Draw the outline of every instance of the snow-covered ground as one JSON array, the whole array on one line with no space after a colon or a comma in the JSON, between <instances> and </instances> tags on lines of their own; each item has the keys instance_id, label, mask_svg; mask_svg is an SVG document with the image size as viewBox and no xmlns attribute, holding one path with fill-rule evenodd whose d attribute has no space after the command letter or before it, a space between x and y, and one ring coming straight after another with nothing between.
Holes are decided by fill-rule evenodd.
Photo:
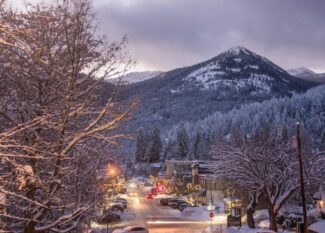
<instances>
[{"instance_id":1,"label":"snow-covered ground","mask_svg":"<svg viewBox=\"0 0 325 233\"><path fill-rule=\"evenodd\" d=\"M308 229L314 231L314 232L323 233L325 232L325 220L320 220L315 223L309 226Z\"/></svg>"},{"instance_id":2,"label":"snow-covered ground","mask_svg":"<svg viewBox=\"0 0 325 233\"><path fill-rule=\"evenodd\" d=\"M189 207L179 213L179 217L180 219L196 221L211 221L210 216L209 218L210 211L205 207ZM222 213L215 213L213 219L212 218L213 223L224 224L226 224L227 216L226 214Z\"/></svg>"},{"instance_id":3,"label":"snow-covered ground","mask_svg":"<svg viewBox=\"0 0 325 233\"><path fill-rule=\"evenodd\" d=\"M252 229L245 227L238 228L234 227L226 228L221 228L220 226L217 226L213 227L209 227L202 231L202 233L262 233L260 232L267 233L273 233L275 232L270 230L264 229ZM285 231L282 233L290 233L286 231Z\"/></svg>"}]
</instances>

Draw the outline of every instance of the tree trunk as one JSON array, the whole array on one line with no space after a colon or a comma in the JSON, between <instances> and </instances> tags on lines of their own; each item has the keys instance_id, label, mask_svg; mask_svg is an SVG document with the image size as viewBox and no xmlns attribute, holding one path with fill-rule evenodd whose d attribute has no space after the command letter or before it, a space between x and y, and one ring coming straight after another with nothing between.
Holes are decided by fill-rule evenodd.
<instances>
[{"instance_id":1,"label":"tree trunk","mask_svg":"<svg viewBox=\"0 0 325 233\"><path fill-rule=\"evenodd\" d=\"M36 222L32 221L31 222L30 221L24 229L24 233L34 233L35 232L35 228L34 230L36 224L34 223Z\"/></svg>"},{"instance_id":2,"label":"tree trunk","mask_svg":"<svg viewBox=\"0 0 325 233\"><path fill-rule=\"evenodd\" d=\"M272 230L276 232L278 231L277 227L276 218L277 213L275 212L274 211L273 205L269 203L268 208L269 217L270 225L270 230Z\"/></svg>"},{"instance_id":3,"label":"tree trunk","mask_svg":"<svg viewBox=\"0 0 325 233\"><path fill-rule=\"evenodd\" d=\"M260 196L261 192L258 190L254 190L256 191L250 192L248 193L249 201L249 205L247 207L247 223L249 227L254 229L255 227L255 221L253 216L255 212L255 208L256 208L258 204L258 200Z\"/></svg>"},{"instance_id":4,"label":"tree trunk","mask_svg":"<svg viewBox=\"0 0 325 233\"><path fill-rule=\"evenodd\" d=\"M255 211L253 208L249 208L248 210L247 208L247 223L250 229L251 228L255 228L255 223L253 215Z\"/></svg>"}]
</instances>

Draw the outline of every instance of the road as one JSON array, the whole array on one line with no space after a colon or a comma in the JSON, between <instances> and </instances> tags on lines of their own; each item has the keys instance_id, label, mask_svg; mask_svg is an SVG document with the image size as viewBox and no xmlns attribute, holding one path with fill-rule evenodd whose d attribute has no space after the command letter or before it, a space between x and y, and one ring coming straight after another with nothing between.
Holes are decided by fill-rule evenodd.
<instances>
[{"instance_id":1,"label":"road","mask_svg":"<svg viewBox=\"0 0 325 233\"><path fill-rule=\"evenodd\" d=\"M161 206L158 199L147 200L145 197L146 193L142 190L139 190L139 197L135 198L134 197L128 198L128 212L135 217L131 220L123 221L118 224L117 228L123 228L127 226L146 226L149 230L150 233L198 233L205 229L209 226L209 223L204 221L189 221L183 220L179 218L179 211L166 206Z\"/></svg>"}]
</instances>

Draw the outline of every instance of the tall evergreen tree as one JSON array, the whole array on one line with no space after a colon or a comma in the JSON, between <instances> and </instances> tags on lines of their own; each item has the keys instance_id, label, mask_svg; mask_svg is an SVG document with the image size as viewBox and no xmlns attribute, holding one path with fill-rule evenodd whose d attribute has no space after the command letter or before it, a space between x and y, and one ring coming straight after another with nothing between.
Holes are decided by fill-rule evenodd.
<instances>
[{"instance_id":1,"label":"tall evergreen tree","mask_svg":"<svg viewBox=\"0 0 325 233\"><path fill-rule=\"evenodd\" d=\"M145 158L146 150L147 149L145 137L144 130L143 128L139 128L137 133L136 144L135 156L136 162L143 162Z\"/></svg>"},{"instance_id":2,"label":"tall evergreen tree","mask_svg":"<svg viewBox=\"0 0 325 233\"><path fill-rule=\"evenodd\" d=\"M149 136L148 148L146 154L146 158L149 163L152 163L159 162L160 158L160 152L162 148L162 144L160 136L160 131L156 126L151 132Z\"/></svg>"},{"instance_id":3,"label":"tall evergreen tree","mask_svg":"<svg viewBox=\"0 0 325 233\"><path fill-rule=\"evenodd\" d=\"M179 158L186 158L188 155L188 136L185 128L184 125L181 125L178 130L177 133L177 140L176 138L177 144L177 154Z\"/></svg>"},{"instance_id":4,"label":"tall evergreen tree","mask_svg":"<svg viewBox=\"0 0 325 233\"><path fill-rule=\"evenodd\" d=\"M201 136L198 130L197 129L193 145L193 157L196 158L200 157L200 153L199 148L201 141Z\"/></svg>"}]
</instances>

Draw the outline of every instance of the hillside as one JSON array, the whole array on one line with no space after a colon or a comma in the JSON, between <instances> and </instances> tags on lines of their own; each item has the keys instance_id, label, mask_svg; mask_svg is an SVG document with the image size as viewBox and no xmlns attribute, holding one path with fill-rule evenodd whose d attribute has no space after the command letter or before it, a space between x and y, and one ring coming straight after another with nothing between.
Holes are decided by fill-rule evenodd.
<instances>
[{"instance_id":1,"label":"hillside","mask_svg":"<svg viewBox=\"0 0 325 233\"><path fill-rule=\"evenodd\" d=\"M300 93L318 84L291 76L286 71L269 60L243 47L235 47L224 52L213 58L198 64L192 66L180 68L164 73L155 78L132 84L127 85L124 92L125 100L131 100L135 98L140 99L140 104L138 110L134 115L128 127L131 132L141 126L146 128L157 126L163 131L181 121L197 121L217 111L223 112L227 112L244 104L255 102L259 102L276 97L292 96L295 93Z\"/></svg>"},{"instance_id":2,"label":"hillside","mask_svg":"<svg viewBox=\"0 0 325 233\"><path fill-rule=\"evenodd\" d=\"M309 81L312 81L318 83L325 83L325 73L316 73L312 71L305 67L297 67L299 68L287 70L287 72L293 76Z\"/></svg>"},{"instance_id":3,"label":"hillside","mask_svg":"<svg viewBox=\"0 0 325 233\"><path fill-rule=\"evenodd\" d=\"M127 85L130 84L144 81L158 76L162 74L164 72L158 71L146 71L142 72L131 72L122 76L123 77L108 79L107 81L113 84Z\"/></svg>"}]
</instances>

